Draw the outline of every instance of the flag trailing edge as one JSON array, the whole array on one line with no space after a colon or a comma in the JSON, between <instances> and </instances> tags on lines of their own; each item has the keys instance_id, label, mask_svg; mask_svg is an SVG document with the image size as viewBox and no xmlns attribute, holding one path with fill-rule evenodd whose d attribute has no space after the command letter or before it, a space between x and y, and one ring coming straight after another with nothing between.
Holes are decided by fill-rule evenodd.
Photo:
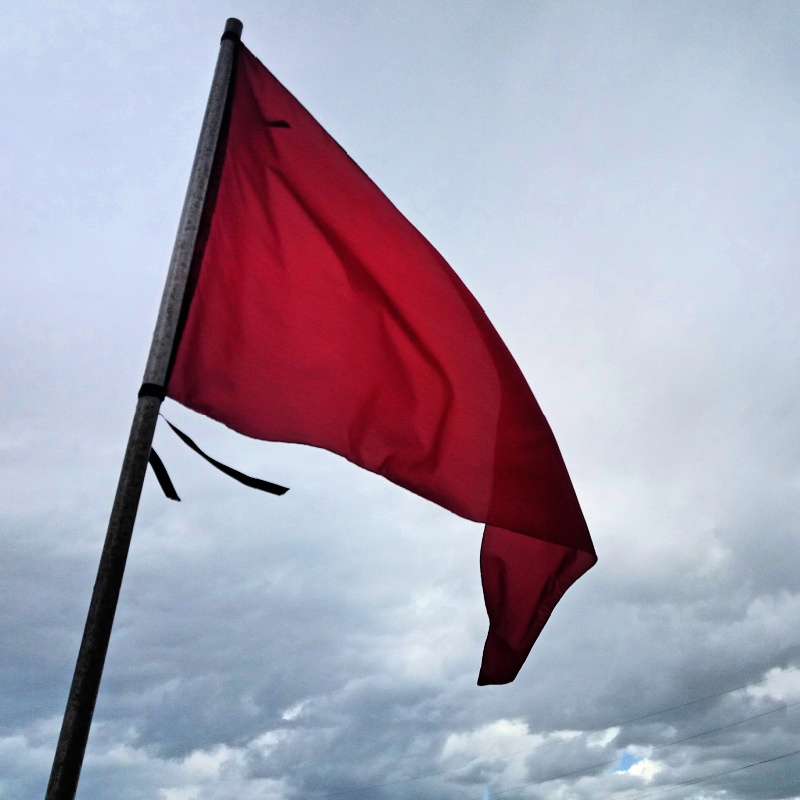
<instances>
[{"instance_id":1,"label":"flag trailing edge","mask_svg":"<svg viewBox=\"0 0 800 800\"><path fill-rule=\"evenodd\" d=\"M440 255L273 75L240 43L232 81L228 116L217 157L216 180L209 195L167 391L171 398L246 435L263 440L301 443L324 448L468 519L486 523L479 562L490 624L478 684L501 684L513 681L559 598L597 561L590 535L556 441L519 368L476 300Z\"/></svg>"}]
</instances>

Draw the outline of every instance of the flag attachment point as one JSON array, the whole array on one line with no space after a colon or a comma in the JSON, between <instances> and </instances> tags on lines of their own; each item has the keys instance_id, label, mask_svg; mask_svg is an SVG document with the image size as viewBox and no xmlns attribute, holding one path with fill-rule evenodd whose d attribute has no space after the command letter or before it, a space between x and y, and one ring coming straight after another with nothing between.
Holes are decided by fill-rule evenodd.
<instances>
[{"instance_id":1,"label":"flag attachment point","mask_svg":"<svg viewBox=\"0 0 800 800\"><path fill-rule=\"evenodd\" d=\"M166 395L166 387L157 384L144 382L141 386L137 395L138 398L147 397L155 397L163 401Z\"/></svg>"}]
</instances>

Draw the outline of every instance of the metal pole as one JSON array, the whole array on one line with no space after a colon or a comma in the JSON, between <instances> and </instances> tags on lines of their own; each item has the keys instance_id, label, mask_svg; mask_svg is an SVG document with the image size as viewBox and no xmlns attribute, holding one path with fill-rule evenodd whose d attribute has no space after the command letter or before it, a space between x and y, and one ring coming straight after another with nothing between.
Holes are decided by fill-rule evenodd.
<instances>
[{"instance_id":1,"label":"metal pole","mask_svg":"<svg viewBox=\"0 0 800 800\"><path fill-rule=\"evenodd\" d=\"M140 396L136 408L96 579L55 755L45 800L74 800L112 627L158 414L163 397L155 396ZM156 387L165 386L184 296L223 118L242 23L235 19L227 19L167 277L144 377L144 383Z\"/></svg>"}]
</instances>

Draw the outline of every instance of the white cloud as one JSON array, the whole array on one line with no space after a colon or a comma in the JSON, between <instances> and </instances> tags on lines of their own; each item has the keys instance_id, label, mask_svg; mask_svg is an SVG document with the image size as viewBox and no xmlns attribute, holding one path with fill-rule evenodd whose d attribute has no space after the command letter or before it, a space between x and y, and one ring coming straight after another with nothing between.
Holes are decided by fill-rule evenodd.
<instances>
[{"instance_id":1,"label":"white cloud","mask_svg":"<svg viewBox=\"0 0 800 800\"><path fill-rule=\"evenodd\" d=\"M746 690L748 695L757 699L766 698L778 701L792 701L800 699L800 669L793 667L784 668L776 667L766 672L765 682L751 687Z\"/></svg>"},{"instance_id":2,"label":"white cloud","mask_svg":"<svg viewBox=\"0 0 800 800\"><path fill-rule=\"evenodd\" d=\"M658 762L648 758L642 758L626 770L627 773L644 779L649 782L663 769L663 765Z\"/></svg>"},{"instance_id":3,"label":"white cloud","mask_svg":"<svg viewBox=\"0 0 800 800\"><path fill-rule=\"evenodd\" d=\"M618 735L620 731L620 727L612 727L605 730L590 734L587 738L587 745L596 748L604 748L614 740Z\"/></svg>"},{"instance_id":4,"label":"white cloud","mask_svg":"<svg viewBox=\"0 0 800 800\"><path fill-rule=\"evenodd\" d=\"M546 739L538 734L531 734L527 723L522 720L501 719L467 733L450 735L445 742L441 755L444 760L457 758L461 760L500 757L526 749L530 749L543 743Z\"/></svg>"},{"instance_id":5,"label":"white cloud","mask_svg":"<svg viewBox=\"0 0 800 800\"><path fill-rule=\"evenodd\" d=\"M309 701L307 700L303 700L291 706L281 713L282 719L286 721L293 721L298 718Z\"/></svg>"}]
</instances>

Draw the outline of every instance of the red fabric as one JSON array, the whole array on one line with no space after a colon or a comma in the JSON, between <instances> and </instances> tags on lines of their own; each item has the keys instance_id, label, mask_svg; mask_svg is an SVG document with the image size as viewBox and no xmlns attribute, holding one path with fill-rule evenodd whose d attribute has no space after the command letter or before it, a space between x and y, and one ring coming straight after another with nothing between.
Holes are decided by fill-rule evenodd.
<instances>
[{"instance_id":1,"label":"red fabric","mask_svg":"<svg viewBox=\"0 0 800 800\"><path fill-rule=\"evenodd\" d=\"M439 254L281 84L243 45L239 56L227 147L216 201L195 290L168 388L168 396L249 436L266 440L303 443L325 448L471 520L488 523L480 557L490 626L479 683L504 683L513 680L558 598L596 559L588 531L555 439L523 376L478 303Z\"/></svg>"}]
</instances>

